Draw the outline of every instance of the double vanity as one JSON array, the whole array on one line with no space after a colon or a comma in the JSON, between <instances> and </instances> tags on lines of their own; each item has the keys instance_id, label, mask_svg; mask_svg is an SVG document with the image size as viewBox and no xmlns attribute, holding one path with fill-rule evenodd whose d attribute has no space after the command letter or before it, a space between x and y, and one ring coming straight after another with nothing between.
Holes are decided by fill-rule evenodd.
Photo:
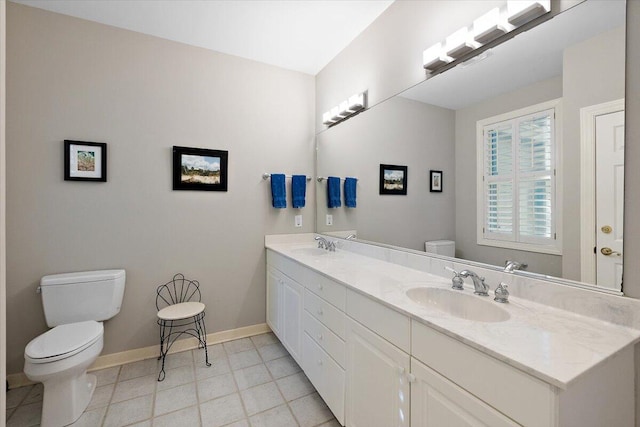
<instances>
[{"instance_id":1,"label":"double vanity","mask_svg":"<svg viewBox=\"0 0 640 427\"><path fill-rule=\"evenodd\" d=\"M533 290L531 279L469 267L480 276L488 276L489 296L475 296L472 282L468 278L462 291L451 289L451 274L444 267L460 270L467 268L450 258L424 255L336 238L336 251L318 248L313 234L266 236L267 260L267 323L301 367L340 423L352 427L431 426L633 426L635 421L635 391L634 344L640 341L640 331L634 314L640 307L637 301L627 301L608 319L608 313L620 297L559 285L538 287L540 298L524 298ZM494 291L500 280L508 284L511 295L508 303L494 302ZM594 317L569 310L573 303L586 308ZM539 301L556 301L545 305Z\"/></svg>"}]
</instances>

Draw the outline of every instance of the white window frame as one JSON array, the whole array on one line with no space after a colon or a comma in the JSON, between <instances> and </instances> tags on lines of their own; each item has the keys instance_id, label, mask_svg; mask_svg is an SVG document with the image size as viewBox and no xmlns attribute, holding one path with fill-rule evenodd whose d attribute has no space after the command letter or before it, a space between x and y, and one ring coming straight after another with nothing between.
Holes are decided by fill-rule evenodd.
<instances>
[{"instance_id":1,"label":"white window frame","mask_svg":"<svg viewBox=\"0 0 640 427\"><path fill-rule=\"evenodd\" d=\"M477 191L477 244L481 245L556 255L562 255L562 173L561 169L562 161L562 118L561 99L559 98L481 120L476 123ZM541 243L534 240L524 241L516 241L515 237L493 236L489 237L485 234L485 230L487 222L485 204L486 199L485 188L485 150L484 128L489 125L522 117L545 111L551 109L555 111L554 129L553 166L555 173L554 196L552 200L553 217L552 221L555 237L551 243ZM514 215L518 214L516 202L514 198ZM514 221L514 236L516 232L516 225ZM518 188L514 187L514 194ZM514 184L518 181L516 177Z\"/></svg>"}]
</instances>

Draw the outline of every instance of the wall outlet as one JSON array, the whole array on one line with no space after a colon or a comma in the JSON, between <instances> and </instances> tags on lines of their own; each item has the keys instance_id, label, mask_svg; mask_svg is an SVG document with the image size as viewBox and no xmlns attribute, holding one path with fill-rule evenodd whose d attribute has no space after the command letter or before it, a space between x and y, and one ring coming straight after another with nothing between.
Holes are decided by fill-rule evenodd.
<instances>
[{"instance_id":1,"label":"wall outlet","mask_svg":"<svg viewBox=\"0 0 640 427\"><path fill-rule=\"evenodd\" d=\"M333 215L329 214L327 214L326 217L326 225L328 226L332 226L333 224Z\"/></svg>"},{"instance_id":2,"label":"wall outlet","mask_svg":"<svg viewBox=\"0 0 640 427\"><path fill-rule=\"evenodd\" d=\"M303 218L302 215L296 215L295 218L295 227L302 227Z\"/></svg>"}]
</instances>

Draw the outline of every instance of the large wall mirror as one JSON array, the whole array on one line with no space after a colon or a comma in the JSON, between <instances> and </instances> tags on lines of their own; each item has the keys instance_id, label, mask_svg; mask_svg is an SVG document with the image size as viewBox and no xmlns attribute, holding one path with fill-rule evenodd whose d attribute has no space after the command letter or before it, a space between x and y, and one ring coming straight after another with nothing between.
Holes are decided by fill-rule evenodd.
<instances>
[{"instance_id":1,"label":"large wall mirror","mask_svg":"<svg viewBox=\"0 0 640 427\"><path fill-rule=\"evenodd\" d=\"M455 241L455 257L503 268L507 259L528 265L517 274L536 274L589 285L618 294L622 289L625 45L625 1L588 0L472 59L433 77L317 135L317 176L357 177L357 208L327 208L326 181L317 182L317 231L323 233L355 232L358 239L423 251L427 242L443 240ZM379 194L380 164L407 166L406 195ZM432 171L440 171L441 192L431 191Z\"/></svg>"}]
</instances>

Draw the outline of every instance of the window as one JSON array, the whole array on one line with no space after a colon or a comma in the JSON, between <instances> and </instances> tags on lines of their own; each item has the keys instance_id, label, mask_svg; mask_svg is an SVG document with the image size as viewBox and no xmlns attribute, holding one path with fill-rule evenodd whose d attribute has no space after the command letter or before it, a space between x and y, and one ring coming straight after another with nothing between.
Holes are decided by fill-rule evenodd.
<instances>
[{"instance_id":1,"label":"window","mask_svg":"<svg viewBox=\"0 0 640 427\"><path fill-rule=\"evenodd\" d=\"M556 117L559 113L559 101L555 100L477 122L478 142L478 229L478 244L554 254L561 254L561 246L558 229L558 173L556 164L559 142Z\"/></svg>"}]
</instances>

